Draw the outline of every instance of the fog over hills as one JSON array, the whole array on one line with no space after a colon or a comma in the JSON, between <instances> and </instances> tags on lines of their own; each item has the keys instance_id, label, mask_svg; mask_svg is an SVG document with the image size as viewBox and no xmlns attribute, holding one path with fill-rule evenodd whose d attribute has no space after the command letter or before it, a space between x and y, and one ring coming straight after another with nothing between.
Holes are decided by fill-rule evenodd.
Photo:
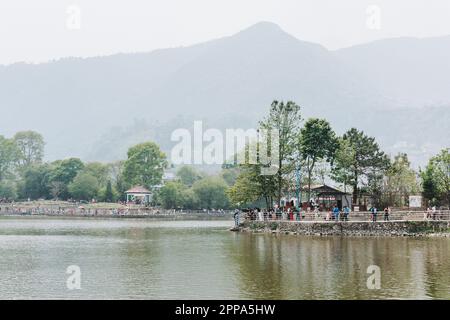
<instances>
[{"instance_id":1,"label":"fog over hills","mask_svg":"<svg viewBox=\"0 0 450 320\"><path fill-rule=\"evenodd\" d=\"M252 127L265 115L272 100L293 100L302 106L304 117L314 116L328 118L339 133L354 126L376 137L386 151L393 155L400 151L407 152L416 165L423 164L428 157L450 143L450 37L422 39L403 38L383 40L331 52L320 45L299 40L286 33L275 24L262 22L231 36L192 46L158 50L148 53L124 54L83 59L69 58L37 65L19 63L0 67L0 134L11 136L15 131L32 129L41 132L47 141L46 151L48 159L78 156L88 160L108 161L125 157L125 151L131 144L150 139L156 140L167 152L170 148L170 134L175 128L192 126L194 120L204 120L206 127L225 128Z\"/></svg>"}]
</instances>

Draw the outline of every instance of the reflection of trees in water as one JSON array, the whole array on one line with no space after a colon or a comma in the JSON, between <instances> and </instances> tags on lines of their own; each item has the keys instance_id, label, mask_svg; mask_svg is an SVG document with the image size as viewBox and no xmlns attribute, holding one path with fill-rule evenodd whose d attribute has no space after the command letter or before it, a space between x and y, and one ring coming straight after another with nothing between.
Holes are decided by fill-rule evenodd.
<instances>
[{"instance_id":1,"label":"reflection of trees in water","mask_svg":"<svg viewBox=\"0 0 450 320\"><path fill-rule=\"evenodd\" d=\"M425 239L419 240L408 238L355 238L333 237L326 238L286 236L239 234L237 253L231 255L238 265L238 283L242 292L249 298L284 299L316 299L320 298L339 299L404 298L425 298L429 296L440 298L449 298L450 275L445 271L450 269L450 242L446 239ZM366 273L369 265L378 265L381 269L381 290L369 290L365 284L370 275Z\"/></svg>"},{"instance_id":2,"label":"reflection of trees in water","mask_svg":"<svg viewBox=\"0 0 450 320\"><path fill-rule=\"evenodd\" d=\"M230 248L229 254L232 258L237 266L238 277L236 283L240 286L240 290L246 298L255 299L282 299L284 296L282 278L283 271L282 256L282 242L278 241L267 235L241 234L236 234L236 242Z\"/></svg>"},{"instance_id":3,"label":"reflection of trees in water","mask_svg":"<svg viewBox=\"0 0 450 320\"><path fill-rule=\"evenodd\" d=\"M422 248L423 257L422 261L424 271L424 275L426 275L424 286L427 297L431 297L439 299L450 299L450 272L447 270L450 270L450 239L432 239L423 241L423 250Z\"/></svg>"}]
</instances>

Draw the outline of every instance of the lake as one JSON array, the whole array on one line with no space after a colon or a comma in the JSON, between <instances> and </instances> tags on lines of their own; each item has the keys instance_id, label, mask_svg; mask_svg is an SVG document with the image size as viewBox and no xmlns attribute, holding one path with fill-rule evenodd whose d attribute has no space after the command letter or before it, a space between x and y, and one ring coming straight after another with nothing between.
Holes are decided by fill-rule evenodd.
<instances>
[{"instance_id":1,"label":"lake","mask_svg":"<svg viewBox=\"0 0 450 320\"><path fill-rule=\"evenodd\" d=\"M229 232L233 221L166 221L146 219L111 219L19 217L1 217L0 225L0 298L5 299L412 299L450 299L450 238L380 238L308 237L301 236L240 233ZM79 266L81 289L69 290L66 283L71 274L66 273L68 266ZM368 289L367 280L371 275L366 270L373 265L380 268L380 289Z\"/></svg>"}]
</instances>

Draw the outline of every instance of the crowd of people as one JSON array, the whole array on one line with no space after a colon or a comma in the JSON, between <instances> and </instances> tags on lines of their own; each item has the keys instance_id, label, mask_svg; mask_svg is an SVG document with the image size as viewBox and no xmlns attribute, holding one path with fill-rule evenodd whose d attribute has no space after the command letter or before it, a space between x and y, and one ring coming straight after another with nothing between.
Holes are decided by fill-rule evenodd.
<instances>
[{"instance_id":1,"label":"crowd of people","mask_svg":"<svg viewBox=\"0 0 450 320\"><path fill-rule=\"evenodd\" d=\"M343 206L341 210L337 205L336 205L325 211L318 210L318 206L308 207L308 210L299 210L293 206L263 210L259 208L236 209L234 214L236 225L238 224L239 219L258 221L270 221L274 220L295 221L300 221L304 220L313 221L332 221L336 222L343 221L349 221L352 212L350 206ZM368 212L357 212L355 215L354 220L371 221L376 222L380 219L386 222L391 221L392 217L392 207L386 206L381 212L376 206L372 206ZM430 207L424 213L423 220L429 220L450 219L450 212L439 213L436 209L436 207ZM420 217L420 211L416 213L412 212L413 215ZM405 214L410 217L409 213L397 213L397 218L398 220L398 215Z\"/></svg>"}]
</instances>

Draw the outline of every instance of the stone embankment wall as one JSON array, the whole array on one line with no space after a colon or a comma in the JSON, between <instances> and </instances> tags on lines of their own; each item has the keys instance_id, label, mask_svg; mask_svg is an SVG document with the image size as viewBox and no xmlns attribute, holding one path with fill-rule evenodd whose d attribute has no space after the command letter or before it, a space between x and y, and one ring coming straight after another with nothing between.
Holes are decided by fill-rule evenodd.
<instances>
[{"instance_id":1,"label":"stone embankment wall","mask_svg":"<svg viewBox=\"0 0 450 320\"><path fill-rule=\"evenodd\" d=\"M426 236L434 234L441 234L446 235L450 234L450 221L392 221L386 222L382 221L378 222L295 222L269 221L261 222L257 221L246 221L240 224L239 231L244 232L259 232L304 235L329 236Z\"/></svg>"}]
</instances>

